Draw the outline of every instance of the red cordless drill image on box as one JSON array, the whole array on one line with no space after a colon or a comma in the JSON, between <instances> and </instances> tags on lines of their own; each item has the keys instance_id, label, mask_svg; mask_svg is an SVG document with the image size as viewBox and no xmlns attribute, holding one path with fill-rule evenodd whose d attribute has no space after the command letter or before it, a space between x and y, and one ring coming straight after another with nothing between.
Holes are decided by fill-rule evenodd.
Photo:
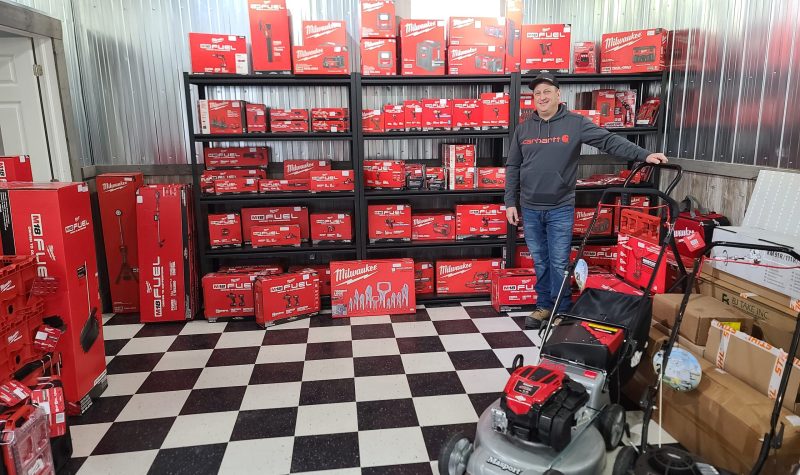
<instances>
[{"instance_id":1,"label":"red cordless drill image on box","mask_svg":"<svg viewBox=\"0 0 800 475\"><path fill-rule=\"evenodd\" d=\"M393 38L397 36L396 27L396 17L394 0L361 0L361 35L362 39L371 38Z\"/></svg>"},{"instance_id":2,"label":"red cordless drill image on box","mask_svg":"<svg viewBox=\"0 0 800 475\"><path fill-rule=\"evenodd\" d=\"M414 267L415 273L415 291L417 295L426 294L433 294L435 289L434 283L435 279L435 273L434 264L431 262L421 262L415 261Z\"/></svg>"},{"instance_id":3,"label":"red cordless drill image on box","mask_svg":"<svg viewBox=\"0 0 800 475\"><path fill-rule=\"evenodd\" d=\"M613 209L606 207L600 208L599 215L592 231L592 236L607 236L613 234ZM573 235L582 235L587 232L596 212L596 208L576 208L575 212L573 230Z\"/></svg>"},{"instance_id":4,"label":"red cordless drill image on box","mask_svg":"<svg viewBox=\"0 0 800 475\"><path fill-rule=\"evenodd\" d=\"M250 232L251 247L255 248L281 246L300 246L301 242L300 229L300 225L253 225Z\"/></svg>"},{"instance_id":5,"label":"red cordless drill image on box","mask_svg":"<svg viewBox=\"0 0 800 475\"><path fill-rule=\"evenodd\" d=\"M442 260L436 262L436 284L437 294L489 294L491 289L491 272L501 268L502 259L473 259L469 260Z\"/></svg>"},{"instance_id":6,"label":"red cordless drill image on box","mask_svg":"<svg viewBox=\"0 0 800 475\"><path fill-rule=\"evenodd\" d=\"M266 133L268 129L267 124L267 109L265 105L261 104L245 103L246 121L246 128L248 133Z\"/></svg>"},{"instance_id":7,"label":"red cordless drill image on box","mask_svg":"<svg viewBox=\"0 0 800 475\"><path fill-rule=\"evenodd\" d=\"M238 178L226 179L228 178L214 180L214 194L218 195L233 194L255 194L259 192L258 178Z\"/></svg>"},{"instance_id":8,"label":"red cordless drill image on box","mask_svg":"<svg viewBox=\"0 0 800 475\"><path fill-rule=\"evenodd\" d=\"M362 112L362 131L366 133L372 132L373 133L380 133L385 131L385 127L383 111L380 109L364 109Z\"/></svg>"},{"instance_id":9,"label":"red cordless drill image on box","mask_svg":"<svg viewBox=\"0 0 800 475\"><path fill-rule=\"evenodd\" d=\"M666 67L666 62L668 35L667 30L659 29L641 30L603 34L601 38L600 51L600 59L601 73L630 73L663 71Z\"/></svg>"},{"instance_id":10,"label":"red cordless drill image on box","mask_svg":"<svg viewBox=\"0 0 800 475\"><path fill-rule=\"evenodd\" d=\"M241 220L238 213L225 213L221 214L208 214L209 240L211 248L238 247L242 245L242 237Z\"/></svg>"},{"instance_id":11,"label":"red cordless drill image on box","mask_svg":"<svg viewBox=\"0 0 800 475\"><path fill-rule=\"evenodd\" d=\"M477 188L482 189L504 189L505 185L506 169L503 167L479 167L477 170L478 175Z\"/></svg>"},{"instance_id":12,"label":"red cordless drill image on box","mask_svg":"<svg viewBox=\"0 0 800 475\"><path fill-rule=\"evenodd\" d=\"M452 130L479 130L482 125L482 105L480 99L452 99Z\"/></svg>"},{"instance_id":13,"label":"red cordless drill image on box","mask_svg":"<svg viewBox=\"0 0 800 475\"><path fill-rule=\"evenodd\" d=\"M448 168L449 189L454 190L465 190L474 189L476 184L476 167L457 166L454 168Z\"/></svg>"},{"instance_id":14,"label":"red cordless drill image on box","mask_svg":"<svg viewBox=\"0 0 800 475\"><path fill-rule=\"evenodd\" d=\"M267 168L269 160L269 148L265 147L236 147L230 148L208 147L204 149L204 162L207 170L231 168Z\"/></svg>"},{"instance_id":15,"label":"red cordless drill image on box","mask_svg":"<svg viewBox=\"0 0 800 475\"><path fill-rule=\"evenodd\" d=\"M412 222L411 207L406 205L389 204L391 205L368 205L368 230L369 238L371 243L380 242L399 242L410 241L412 237Z\"/></svg>"},{"instance_id":16,"label":"red cordless drill image on box","mask_svg":"<svg viewBox=\"0 0 800 475\"><path fill-rule=\"evenodd\" d=\"M300 47L296 46L292 48L293 52L293 61L294 74L303 75L315 75L319 74L330 75L346 75L350 73L349 58L349 52L346 47L338 46Z\"/></svg>"},{"instance_id":17,"label":"red cordless drill image on box","mask_svg":"<svg viewBox=\"0 0 800 475\"><path fill-rule=\"evenodd\" d=\"M403 103L405 130L412 131L422 130L422 102L418 100L405 100Z\"/></svg>"},{"instance_id":18,"label":"red cordless drill image on box","mask_svg":"<svg viewBox=\"0 0 800 475\"><path fill-rule=\"evenodd\" d=\"M317 273L310 269L306 269L295 273L261 277L257 279L254 287L256 322L260 327L266 327L295 320L301 317L316 315L320 309L320 279Z\"/></svg>"},{"instance_id":19,"label":"red cordless drill image on box","mask_svg":"<svg viewBox=\"0 0 800 475\"><path fill-rule=\"evenodd\" d=\"M205 134L242 134L246 132L245 121L244 102L240 101L212 100L198 100L200 133Z\"/></svg>"},{"instance_id":20,"label":"red cordless drill image on box","mask_svg":"<svg viewBox=\"0 0 800 475\"><path fill-rule=\"evenodd\" d=\"M452 121L452 108L450 100L446 99L422 99L422 130L450 130Z\"/></svg>"},{"instance_id":21,"label":"red cordless drill image on box","mask_svg":"<svg viewBox=\"0 0 800 475\"><path fill-rule=\"evenodd\" d=\"M311 213L310 218L311 237L313 243L325 243L334 242L347 243L352 242L352 218L350 213Z\"/></svg>"},{"instance_id":22,"label":"red cordless drill image on box","mask_svg":"<svg viewBox=\"0 0 800 475\"><path fill-rule=\"evenodd\" d=\"M253 61L253 71L258 72L265 72L271 74L290 73L292 69L290 17L284 0L248 0L248 9L250 28L250 38Z\"/></svg>"},{"instance_id":23,"label":"red cordless drill image on box","mask_svg":"<svg viewBox=\"0 0 800 475\"><path fill-rule=\"evenodd\" d=\"M503 74L505 53L504 47L500 46L450 46L448 49L448 75L482 75Z\"/></svg>"},{"instance_id":24,"label":"red cordless drill image on box","mask_svg":"<svg viewBox=\"0 0 800 475\"><path fill-rule=\"evenodd\" d=\"M241 208L242 226L242 233L245 240L249 243L252 227L260 225L288 225L295 224L300 227L300 236L302 241L308 241L310 234L308 212L307 207L287 207L259 208Z\"/></svg>"},{"instance_id":25,"label":"red cordless drill image on box","mask_svg":"<svg viewBox=\"0 0 800 475\"><path fill-rule=\"evenodd\" d=\"M521 69L523 73L546 70L552 72L568 73L570 64L571 28L570 24L541 24L539 25L522 25L521 54Z\"/></svg>"},{"instance_id":26,"label":"red cordless drill image on box","mask_svg":"<svg viewBox=\"0 0 800 475\"><path fill-rule=\"evenodd\" d=\"M328 170L326 171L314 171L310 172L310 191L315 192L354 191L354 174L352 170Z\"/></svg>"},{"instance_id":27,"label":"red cordless drill image on box","mask_svg":"<svg viewBox=\"0 0 800 475\"><path fill-rule=\"evenodd\" d=\"M256 278L255 274L243 273L239 274L231 273L209 273L202 277L202 283L205 312L206 319L213 321L220 317L238 317L254 315L253 283Z\"/></svg>"},{"instance_id":28,"label":"red cordless drill image on box","mask_svg":"<svg viewBox=\"0 0 800 475\"><path fill-rule=\"evenodd\" d=\"M333 318L346 317L387 315L416 313L416 302L414 261L410 259L387 259L385 260L339 261L331 263L331 296L332 314Z\"/></svg>"},{"instance_id":29,"label":"red cordless drill image on box","mask_svg":"<svg viewBox=\"0 0 800 475\"><path fill-rule=\"evenodd\" d=\"M417 241L451 241L455 240L455 218L452 212L432 212L430 213L421 213L412 215L412 240Z\"/></svg>"},{"instance_id":30,"label":"red cordless drill image on box","mask_svg":"<svg viewBox=\"0 0 800 475\"><path fill-rule=\"evenodd\" d=\"M191 64L193 73L246 74L250 74L247 51L247 39L243 36L197 33L189 33Z\"/></svg>"},{"instance_id":31,"label":"red cordless drill image on box","mask_svg":"<svg viewBox=\"0 0 800 475\"><path fill-rule=\"evenodd\" d=\"M383 118L385 131L393 131L397 130L401 131L406 129L406 114L405 105L401 104L400 105L386 104L383 108ZM411 109L420 109L415 113L419 119L418 123L421 125L421 105L413 101L415 105Z\"/></svg>"},{"instance_id":32,"label":"red cordless drill image on box","mask_svg":"<svg viewBox=\"0 0 800 475\"><path fill-rule=\"evenodd\" d=\"M30 157L26 155L19 155L17 156L0 156L0 182L23 181L33 181Z\"/></svg>"},{"instance_id":33,"label":"red cordless drill image on box","mask_svg":"<svg viewBox=\"0 0 800 475\"><path fill-rule=\"evenodd\" d=\"M298 266L300 265L290 266L287 270L288 273L294 273L308 269L315 271L319 277L320 285L320 296L330 296L331 292L331 286L330 288L331 278L330 268L329 264L324 264L322 265L310 265Z\"/></svg>"},{"instance_id":34,"label":"red cordless drill image on box","mask_svg":"<svg viewBox=\"0 0 800 475\"><path fill-rule=\"evenodd\" d=\"M261 179L259 182L259 193L281 192L302 191L310 189L310 179Z\"/></svg>"},{"instance_id":35,"label":"red cordless drill image on box","mask_svg":"<svg viewBox=\"0 0 800 475\"><path fill-rule=\"evenodd\" d=\"M446 58L445 39L445 20L412 20L401 20L400 27L401 75L444 75Z\"/></svg>"},{"instance_id":36,"label":"red cordless drill image on box","mask_svg":"<svg viewBox=\"0 0 800 475\"><path fill-rule=\"evenodd\" d=\"M364 183L366 188L371 189L403 189L405 186L405 170L404 163L399 161L364 160Z\"/></svg>"},{"instance_id":37,"label":"red cordless drill image on box","mask_svg":"<svg viewBox=\"0 0 800 475\"><path fill-rule=\"evenodd\" d=\"M500 269L492 272L491 277L492 286L491 293L491 300L493 308L498 312L519 310L526 306L535 305L537 301L537 294L535 290L536 276L533 269Z\"/></svg>"},{"instance_id":38,"label":"red cordless drill image on box","mask_svg":"<svg viewBox=\"0 0 800 475\"><path fill-rule=\"evenodd\" d=\"M506 234L506 210L504 205L494 204L468 204L464 205L456 205L455 211L456 219L456 239L466 239L476 237L486 238L484 237L503 236Z\"/></svg>"},{"instance_id":39,"label":"red cordless drill image on box","mask_svg":"<svg viewBox=\"0 0 800 475\"><path fill-rule=\"evenodd\" d=\"M266 174L264 170L246 169L236 169L232 170L207 170L202 172L200 179L201 191L206 194L213 194L215 191L215 182L218 180L224 180L242 178L250 178L261 179L266 178Z\"/></svg>"},{"instance_id":40,"label":"red cordless drill image on box","mask_svg":"<svg viewBox=\"0 0 800 475\"><path fill-rule=\"evenodd\" d=\"M284 179L310 179L310 172L315 171L332 170L331 162L326 160L287 160L283 162Z\"/></svg>"},{"instance_id":41,"label":"red cordless drill image on box","mask_svg":"<svg viewBox=\"0 0 800 475\"><path fill-rule=\"evenodd\" d=\"M363 76L393 76L397 74L397 44L395 39L374 39L362 38L360 45L361 47L361 72Z\"/></svg>"},{"instance_id":42,"label":"red cordless drill image on box","mask_svg":"<svg viewBox=\"0 0 800 475\"><path fill-rule=\"evenodd\" d=\"M450 17L449 22L449 46L462 46L466 45L503 47L506 42L506 22L504 18L500 17Z\"/></svg>"},{"instance_id":43,"label":"red cordless drill image on box","mask_svg":"<svg viewBox=\"0 0 800 475\"><path fill-rule=\"evenodd\" d=\"M481 114L483 123L484 130L497 129L504 129L509 127L509 110L510 96L506 93L482 93L480 97L482 106L482 110Z\"/></svg>"}]
</instances>

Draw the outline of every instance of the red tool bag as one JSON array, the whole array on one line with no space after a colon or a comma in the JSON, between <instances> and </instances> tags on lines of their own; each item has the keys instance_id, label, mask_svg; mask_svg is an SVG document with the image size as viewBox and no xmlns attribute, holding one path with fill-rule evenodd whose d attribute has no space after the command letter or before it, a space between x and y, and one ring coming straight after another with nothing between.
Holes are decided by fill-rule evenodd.
<instances>
[{"instance_id":1,"label":"red tool bag","mask_svg":"<svg viewBox=\"0 0 800 475\"><path fill-rule=\"evenodd\" d=\"M707 243L712 241L713 230L718 226L729 226L730 222L727 217L713 211L709 211L700 207L697 199L691 196L687 196L681 203L681 212L675 226L674 231L679 253L683 256L693 258L701 257L706 246L693 250L685 243L685 238L689 237L696 233Z\"/></svg>"}]
</instances>

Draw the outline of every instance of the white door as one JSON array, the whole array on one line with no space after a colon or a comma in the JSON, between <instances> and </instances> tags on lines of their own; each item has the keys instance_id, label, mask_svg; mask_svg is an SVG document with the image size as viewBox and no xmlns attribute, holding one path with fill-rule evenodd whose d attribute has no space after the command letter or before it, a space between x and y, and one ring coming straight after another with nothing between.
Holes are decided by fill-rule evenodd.
<instances>
[{"instance_id":1,"label":"white door","mask_svg":"<svg viewBox=\"0 0 800 475\"><path fill-rule=\"evenodd\" d=\"M0 141L3 145L4 155L30 155L34 181L50 181L52 177L45 125L43 117L38 81L34 73L35 60L32 39L23 37L15 38L0 38Z\"/></svg>"}]
</instances>

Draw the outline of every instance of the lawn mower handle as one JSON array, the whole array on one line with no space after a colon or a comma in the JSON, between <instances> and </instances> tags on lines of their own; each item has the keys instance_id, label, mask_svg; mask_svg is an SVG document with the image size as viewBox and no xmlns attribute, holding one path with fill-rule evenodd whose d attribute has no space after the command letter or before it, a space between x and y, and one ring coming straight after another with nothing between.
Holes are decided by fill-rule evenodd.
<instances>
[{"instance_id":1,"label":"lawn mower handle","mask_svg":"<svg viewBox=\"0 0 800 475\"><path fill-rule=\"evenodd\" d=\"M631 171L621 187L628 188L630 183L637 173L648 167L669 169L677 171L676 175L672 180L664 192L669 196L681 179L682 175L682 169L679 165L666 163L657 164L653 164L646 162L638 162Z\"/></svg>"},{"instance_id":2,"label":"lawn mower handle","mask_svg":"<svg viewBox=\"0 0 800 475\"><path fill-rule=\"evenodd\" d=\"M674 224L678 217L680 208L678 203L674 199L669 196L668 192L663 192L659 190L650 188L643 188L641 189L636 189L636 194L658 198L662 200L667 204L670 213L669 220L670 224ZM631 193L631 189L623 187L614 187L603 190L599 204L602 205L611 203L606 201L608 196L627 194Z\"/></svg>"}]
</instances>

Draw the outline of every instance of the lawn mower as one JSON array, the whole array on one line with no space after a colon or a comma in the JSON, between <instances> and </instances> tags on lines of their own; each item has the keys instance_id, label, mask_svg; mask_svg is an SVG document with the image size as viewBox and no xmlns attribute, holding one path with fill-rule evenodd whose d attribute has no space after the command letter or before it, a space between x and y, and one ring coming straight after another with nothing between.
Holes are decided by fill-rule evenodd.
<instances>
[{"instance_id":1,"label":"lawn mower","mask_svg":"<svg viewBox=\"0 0 800 475\"><path fill-rule=\"evenodd\" d=\"M605 467L607 451L618 447L626 428L625 411L621 405L611 402L618 397L619 389L633 374L647 342L651 317L651 290L658 272L653 272L648 284L640 296L593 288L585 289L569 312L554 312L540 330L542 341L538 364L525 366L521 354L514 359L511 375L500 398L489 406L479 418L474 443L462 434L455 434L443 445L438 462L440 474L447 475L567 474L572 475L600 474ZM631 194L631 187L605 189L576 255L566 268L554 308L571 295L571 282L589 237L598 221L599 212L614 196ZM654 189L637 188L635 193L661 199L668 209L666 231L660 241L660 250L654 268L666 265L666 249L673 238L672 230L678 215L678 204L665 193ZM668 190L673 189L680 177L680 167L668 166L679 171Z\"/></svg>"}]
</instances>

